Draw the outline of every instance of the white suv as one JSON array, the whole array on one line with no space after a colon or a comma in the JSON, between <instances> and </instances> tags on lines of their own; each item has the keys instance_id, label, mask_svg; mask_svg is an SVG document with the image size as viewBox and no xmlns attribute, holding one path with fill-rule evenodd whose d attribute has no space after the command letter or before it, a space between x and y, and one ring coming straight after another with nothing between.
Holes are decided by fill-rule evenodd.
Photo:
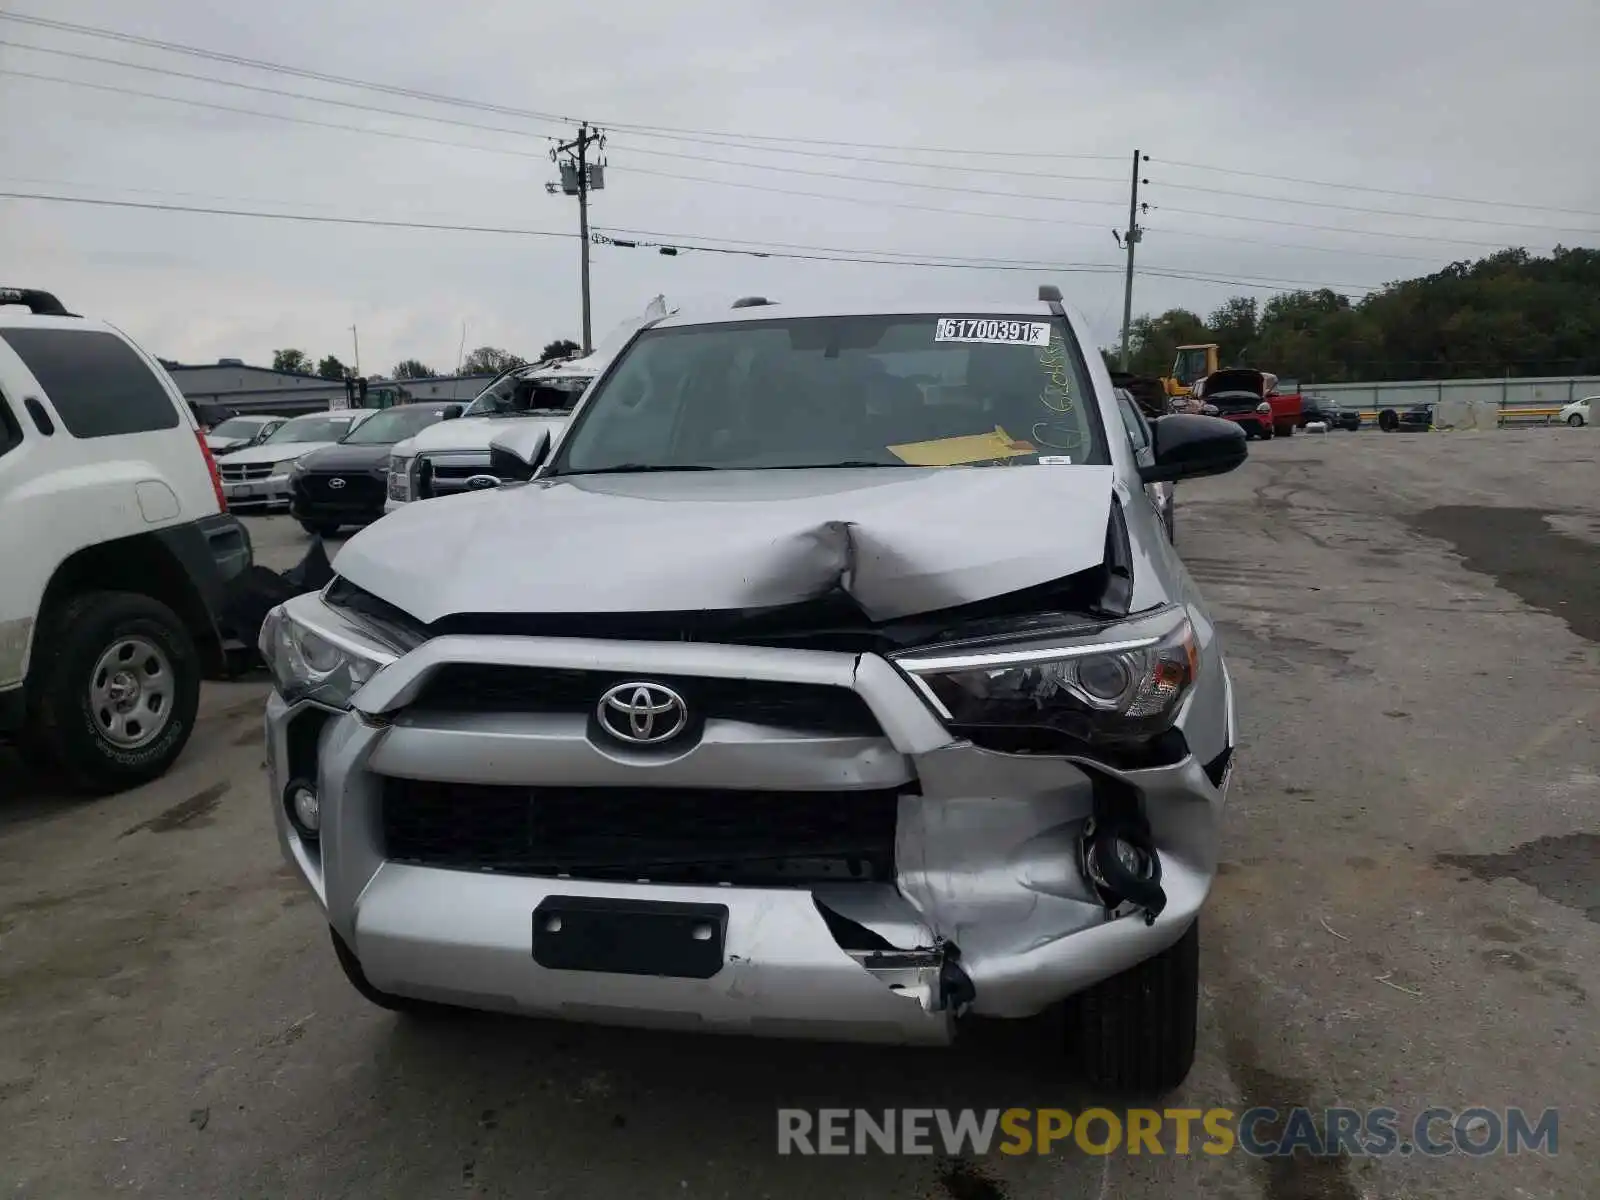
<instances>
[{"instance_id":1,"label":"white suv","mask_svg":"<svg viewBox=\"0 0 1600 1200\"><path fill-rule=\"evenodd\" d=\"M251 564L251 547L244 528L226 509L216 464L188 405L165 370L114 326L73 315L47 292L0 287L0 578L0 741L14 741L27 758L54 763L75 785L103 792L138 785L163 773L181 753L195 724L201 678L225 665L219 619L226 583Z\"/></svg>"}]
</instances>

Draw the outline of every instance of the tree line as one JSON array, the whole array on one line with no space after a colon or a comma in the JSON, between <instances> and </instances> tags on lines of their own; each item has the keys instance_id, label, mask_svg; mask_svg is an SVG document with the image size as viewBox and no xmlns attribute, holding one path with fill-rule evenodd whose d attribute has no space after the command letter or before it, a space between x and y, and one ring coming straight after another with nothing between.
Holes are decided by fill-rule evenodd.
<instances>
[{"instance_id":1,"label":"tree line","mask_svg":"<svg viewBox=\"0 0 1600 1200\"><path fill-rule=\"evenodd\" d=\"M1205 318L1184 308L1138 317L1130 326L1131 372L1144 377L1168 374L1178 345L1217 342L1221 364L1254 367L1308 383L1361 382L1403 379L1600 374L1600 250L1556 248L1547 258L1513 247L1474 261L1456 262L1431 275L1391 283L1355 302L1329 289L1294 291L1260 303L1253 297L1233 296ZM1108 364L1115 368L1118 354L1105 350Z\"/></svg>"},{"instance_id":2,"label":"tree line","mask_svg":"<svg viewBox=\"0 0 1600 1200\"><path fill-rule=\"evenodd\" d=\"M312 357L300 349L286 348L273 351L272 370L315 376L330 380L344 380L355 373L335 355L327 355L313 365ZM510 369L528 364L529 360L497 347L483 346L475 349L462 361L459 371L461 375L494 375ZM388 377L397 380L416 380L440 377L440 373L419 359L407 358L395 364ZM537 361L576 354L581 348L575 340L562 338L550 341L542 349Z\"/></svg>"}]
</instances>

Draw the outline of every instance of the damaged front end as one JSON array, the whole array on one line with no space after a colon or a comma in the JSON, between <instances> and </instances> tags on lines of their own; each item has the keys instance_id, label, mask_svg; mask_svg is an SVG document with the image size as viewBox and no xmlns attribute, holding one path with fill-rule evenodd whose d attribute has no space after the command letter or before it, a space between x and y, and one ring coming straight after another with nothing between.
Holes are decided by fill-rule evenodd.
<instances>
[{"instance_id":1,"label":"damaged front end","mask_svg":"<svg viewBox=\"0 0 1600 1200\"><path fill-rule=\"evenodd\" d=\"M276 804L280 837L374 987L417 998L615 1023L863 1040L946 1041L961 1014L1025 1017L1158 953L1186 931L1209 890L1234 735L1231 692L1208 617L1188 600L1160 595L1137 609L1128 525L1113 498L1100 562L1056 579L930 611L873 619L845 589L763 609L582 613L454 612L423 624L345 578L285 606L269 625L274 643L293 647L304 629L326 663L379 632L384 665L342 694L303 690L285 670L267 719L274 796L315 777L322 825L310 842L284 802ZM542 928L533 913L613 903L719 914L685 931L682 963L656 945L639 971L572 939L581 924ZM621 695L638 715L666 695L683 707L682 725L656 741L632 739L607 719L606 698ZM566 948L540 954L566 928ZM708 951L723 965L705 974Z\"/></svg>"}]
</instances>

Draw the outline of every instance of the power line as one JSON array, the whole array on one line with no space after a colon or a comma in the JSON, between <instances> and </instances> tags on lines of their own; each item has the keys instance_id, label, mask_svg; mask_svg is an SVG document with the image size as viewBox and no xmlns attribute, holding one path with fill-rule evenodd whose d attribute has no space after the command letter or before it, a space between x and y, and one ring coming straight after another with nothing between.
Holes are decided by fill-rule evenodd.
<instances>
[{"instance_id":1,"label":"power line","mask_svg":"<svg viewBox=\"0 0 1600 1200\"><path fill-rule=\"evenodd\" d=\"M1500 227L1583 234L1600 234L1600 230L1574 227L1558 227L1539 224L1491 219L1412 212L1344 204L1334 202L1266 195L1256 193L1162 181L1159 187L1284 204L1314 207L1367 214L1393 216L1437 222L1466 223Z\"/></svg>"},{"instance_id":2,"label":"power line","mask_svg":"<svg viewBox=\"0 0 1600 1200\"><path fill-rule=\"evenodd\" d=\"M1347 227L1330 226L1284 219L1223 213L1207 210L1197 210L1163 205L1155 207L1160 211L1213 218L1349 234L1353 233L1365 237L1378 237L1488 248L1497 250L1506 248L1506 243L1371 230L1358 230Z\"/></svg>"},{"instance_id":3,"label":"power line","mask_svg":"<svg viewBox=\"0 0 1600 1200\"><path fill-rule=\"evenodd\" d=\"M519 137L554 140L550 135L367 104L190 72L149 64L135 63L99 55L0 39L0 46L220 86L385 115ZM1061 182L1121 182L1111 177L1070 175L1047 172L1019 171L990 166L976 167L865 155L848 155L835 152L750 145L717 137L632 131L633 136L750 151L846 162L854 162L932 170L1040 179ZM697 156L628 146L637 153L689 158ZM758 167L762 164L738 164Z\"/></svg>"},{"instance_id":4,"label":"power line","mask_svg":"<svg viewBox=\"0 0 1600 1200\"><path fill-rule=\"evenodd\" d=\"M1100 206L1120 207L1120 202L1048 195L954 185L863 176L848 172L833 172L769 164L755 163L691 154L652 150L640 147L624 147L633 153L705 162L713 164L812 177L829 178L852 182L991 196L1013 199ZM1102 177L1077 177L1083 181L1106 182L1122 182Z\"/></svg>"},{"instance_id":5,"label":"power line","mask_svg":"<svg viewBox=\"0 0 1600 1200\"><path fill-rule=\"evenodd\" d=\"M103 28L18 13L0 12L0 20L5 20L256 69L441 104L566 125L581 123L579 117L501 105L310 70ZM1042 153L1035 151L1004 151L974 148L946 148L736 133L599 120L605 126L642 135L702 135L741 140L950 155L1119 161L1121 155Z\"/></svg>"},{"instance_id":6,"label":"power line","mask_svg":"<svg viewBox=\"0 0 1600 1200\"><path fill-rule=\"evenodd\" d=\"M0 39L1 46L181 79L383 115L443 124L486 132L550 141L556 140L550 135L534 133L530 131L470 122L448 117L407 112L402 110L232 80L165 67L129 62L103 56L40 46ZM35 78L57 79L51 76L31 76ZM58 78L62 82L79 82Z\"/></svg>"},{"instance_id":7,"label":"power line","mask_svg":"<svg viewBox=\"0 0 1600 1200\"><path fill-rule=\"evenodd\" d=\"M1527 203L1474 198L1313 179L1278 175L1260 172L1156 158L1152 160L1167 166L1282 182L1334 189L1359 191L1405 198L1427 199L1447 202L1536 211L1544 211L1567 215L1600 217L1600 212Z\"/></svg>"},{"instance_id":8,"label":"power line","mask_svg":"<svg viewBox=\"0 0 1600 1200\"><path fill-rule=\"evenodd\" d=\"M423 230L556 238L577 238L576 233L509 227L412 221L396 219L268 212L264 211L71 196L28 192L0 191L0 199L29 200L101 207L253 218L292 222Z\"/></svg>"},{"instance_id":9,"label":"power line","mask_svg":"<svg viewBox=\"0 0 1600 1200\"><path fill-rule=\"evenodd\" d=\"M553 140L547 135L443 117L425 115L254 84L240 83L205 75L119 61L111 58L21 44L0 39L0 45L205 83L390 116L434 122L491 133ZM842 181L1064 203L1118 206L1116 202L998 190L948 184L870 177L848 172L836 172L735 160L678 151L655 150L646 147L626 146L633 154L680 159L779 173L837 179ZM110 88L106 85L8 69L9 73L32 79L96 88ZM1078 182L1121 182L1106 176L1037 175L1022 172L1011 174ZM128 93L181 103L202 103L193 100L125 89ZM245 109L225 108L233 111L283 119L283 115ZM900 160L890 160L898 164L915 167L922 165ZM357 126L332 126L356 130Z\"/></svg>"},{"instance_id":10,"label":"power line","mask_svg":"<svg viewBox=\"0 0 1600 1200\"><path fill-rule=\"evenodd\" d=\"M548 156L537 152L475 145L426 136L325 121L183 97L169 96L137 89L22 71L7 67L0 69L0 74L116 94L132 96L205 109L327 129L364 134L446 147L527 158L544 158Z\"/></svg>"},{"instance_id":11,"label":"power line","mask_svg":"<svg viewBox=\"0 0 1600 1200\"><path fill-rule=\"evenodd\" d=\"M94 198L30 192L0 191L0 198L109 208L260 219L297 223L421 230L425 231L568 239L579 236L570 232L478 224L411 221L400 219L271 212L260 210ZM757 257L957 269L1102 274L1117 274L1122 269L1116 265L1031 263L1022 260L952 261L935 255L919 259L886 257L912 253L893 251L840 251L834 254L829 247L805 247L809 253L717 247L701 243L732 240L719 238L678 238L674 235L617 229L617 233L673 238L678 248ZM1161 269L1150 272L1168 278L1193 280L1241 286L1258 286L1281 291L1299 290L1252 281ZM1299 287L1347 286L1304 283Z\"/></svg>"},{"instance_id":12,"label":"power line","mask_svg":"<svg viewBox=\"0 0 1600 1200\"><path fill-rule=\"evenodd\" d=\"M50 83L295 124L458 149L523 158L544 158L536 152L478 145L413 134L331 122L112 85L0 67L0 74ZM800 197L990 219L1099 229L1100 223L1022 214L986 212L828 193L811 192L633 167L612 166L609 170ZM1359 236L1503 249L1503 243L1365 230L1260 217L1243 217L1232 214L1163 206L1159 211L1295 227ZM1170 231L1181 235L1356 254L1374 253L1329 247L1296 247L1253 239L1238 239L1197 231Z\"/></svg>"}]
</instances>

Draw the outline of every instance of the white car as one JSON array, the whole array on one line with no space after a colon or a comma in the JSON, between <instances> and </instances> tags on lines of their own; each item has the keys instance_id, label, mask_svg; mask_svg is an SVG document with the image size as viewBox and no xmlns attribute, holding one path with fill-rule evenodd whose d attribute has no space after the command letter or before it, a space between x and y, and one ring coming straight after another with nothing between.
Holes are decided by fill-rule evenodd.
<instances>
[{"instance_id":1,"label":"white car","mask_svg":"<svg viewBox=\"0 0 1600 1200\"><path fill-rule=\"evenodd\" d=\"M288 507L290 499L289 471L294 462L308 454L338 442L345 434L378 411L374 409L354 409L306 414L288 420L260 444L229 454L218 464L228 505L235 510L264 509L276 506Z\"/></svg>"},{"instance_id":2,"label":"white car","mask_svg":"<svg viewBox=\"0 0 1600 1200\"><path fill-rule=\"evenodd\" d=\"M669 314L664 297L657 296L638 317L621 322L587 357L546 361L507 370L490 383L459 418L442 421L392 448L385 511L389 513L415 500L495 487L506 477L498 467L490 444L509 432L517 443L534 444L542 433L548 434L547 444L554 442L581 396L640 328Z\"/></svg>"},{"instance_id":3,"label":"white car","mask_svg":"<svg viewBox=\"0 0 1600 1200\"><path fill-rule=\"evenodd\" d=\"M581 359L532 365L507 372L492 382L458 418L444 420L397 444L390 454L386 513L413 501L498 486L502 479L493 467L492 440L512 426L520 430L546 432L553 441L592 380L600 373L604 361L599 353Z\"/></svg>"},{"instance_id":4,"label":"white car","mask_svg":"<svg viewBox=\"0 0 1600 1200\"><path fill-rule=\"evenodd\" d=\"M195 727L202 679L224 671L229 648L224 619L229 583L252 564L247 531L226 509L215 462L190 407L166 370L111 324L69 313L55 296L40 290L0 287L0 573L0 743L14 743L27 759L52 764L79 789L110 793L157 779L179 758ZM0 765L0 794L9 799L13 767Z\"/></svg>"},{"instance_id":5,"label":"white car","mask_svg":"<svg viewBox=\"0 0 1600 1200\"><path fill-rule=\"evenodd\" d=\"M1557 419L1575 428L1591 423L1595 420L1593 406L1600 401L1600 396L1591 396L1573 402L1563 407L1560 411Z\"/></svg>"},{"instance_id":6,"label":"white car","mask_svg":"<svg viewBox=\"0 0 1600 1200\"><path fill-rule=\"evenodd\" d=\"M258 444L273 433L286 422L287 418L273 415L244 415L229 418L208 431L206 435L206 443L214 455L220 456Z\"/></svg>"}]
</instances>

